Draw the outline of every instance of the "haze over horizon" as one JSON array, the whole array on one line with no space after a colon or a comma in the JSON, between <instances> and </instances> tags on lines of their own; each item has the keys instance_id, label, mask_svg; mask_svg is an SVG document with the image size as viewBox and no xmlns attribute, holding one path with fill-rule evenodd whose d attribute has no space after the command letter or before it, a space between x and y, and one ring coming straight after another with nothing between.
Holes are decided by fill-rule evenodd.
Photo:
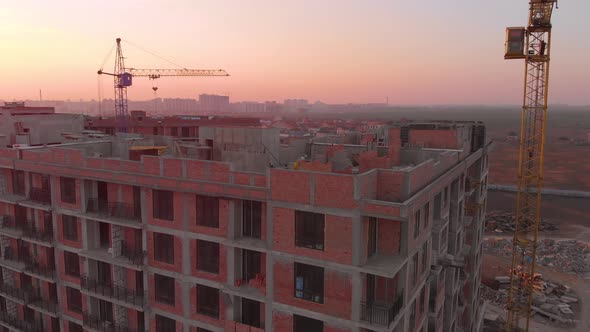
<instances>
[{"instance_id":1,"label":"haze over horizon","mask_svg":"<svg viewBox=\"0 0 590 332\"><path fill-rule=\"evenodd\" d=\"M27 0L4 4L0 13L1 63L0 100L38 99L39 89L43 90L43 99L97 99L99 82L96 73L112 46L116 37L120 37L188 68L223 68L233 75L227 78L163 78L157 81L159 98L196 98L199 93L229 94L232 100L260 101L299 98L330 103L384 103L387 96L393 105L519 105L522 98L523 61L507 61L503 59L505 26L525 26L528 1L503 0L484 2L467 0L404 2L400 3L382 0L358 1L240 1L116 1L88 2ZM563 1L554 18L550 104L590 105L590 97L585 88L590 68L582 65L590 49L590 40L576 37L590 31L583 15L590 9L590 2L579 0ZM127 67L166 68L172 65L123 42ZM129 90L130 100L153 99L152 81L139 78ZM103 77L103 98L113 98L112 80ZM105 71L112 71L114 57L113 53L105 64Z\"/></svg>"}]
</instances>

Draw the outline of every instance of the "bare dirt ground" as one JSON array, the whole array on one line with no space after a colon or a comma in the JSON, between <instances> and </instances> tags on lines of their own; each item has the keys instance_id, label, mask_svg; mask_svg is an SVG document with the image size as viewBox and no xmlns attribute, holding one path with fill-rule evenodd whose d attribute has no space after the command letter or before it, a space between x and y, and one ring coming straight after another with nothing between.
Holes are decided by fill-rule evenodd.
<instances>
[{"instance_id":1,"label":"bare dirt ground","mask_svg":"<svg viewBox=\"0 0 590 332\"><path fill-rule=\"evenodd\" d=\"M540 234L540 238L565 239L574 239L584 241L590 241L590 200L586 198L563 197L557 196L544 196L542 202L542 218L554 224L558 227L558 231L545 232ZM496 192L489 191L488 194L487 212L498 211L513 213L515 212L516 193Z\"/></svg>"}]
</instances>

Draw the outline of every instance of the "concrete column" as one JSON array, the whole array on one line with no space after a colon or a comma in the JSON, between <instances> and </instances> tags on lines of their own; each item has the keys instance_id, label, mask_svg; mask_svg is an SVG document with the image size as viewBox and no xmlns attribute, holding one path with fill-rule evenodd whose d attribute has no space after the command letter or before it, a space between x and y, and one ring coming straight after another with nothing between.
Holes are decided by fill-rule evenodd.
<instances>
[{"instance_id":1,"label":"concrete column","mask_svg":"<svg viewBox=\"0 0 590 332\"><path fill-rule=\"evenodd\" d=\"M237 255L236 251L241 250L233 247L227 247L226 261L227 277L227 283L230 285L234 285L234 283L236 279L236 263L237 265L236 259Z\"/></svg>"},{"instance_id":2,"label":"concrete column","mask_svg":"<svg viewBox=\"0 0 590 332\"><path fill-rule=\"evenodd\" d=\"M360 304L362 300L363 287L362 283L361 272L353 271L352 274L352 288L351 301L352 305L351 318L352 321L359 321L360 317Z\"/></svg>"},{"instance_id":3,"label":"concrete column","mask_svg":"<svg viewBox=\"0 0 590 332\"><path fill-rule=\"evenodd\" d=\"M363 245L363 220L362 216L358 215L352 218L352 266L360 266L364 263L363 258L364 258Z\"/></svg>"},{"instance_id":4,"label":"concrete column","mask_svg":"<svg viewBox=\"0 0 590 332\"><path fill-rule=\"evenodd\" d=\"M267 290L266 297L267 297L265 305L265 332L272 332L272 323L273 309L271 304L274 300L274 275L273 271L274 261L274 257L269 253L266 258L266 284Z\"/></svg>"},{"instance_id":5,"label":"concrete column","mask_svg":"<svg viewBox=\"0 0 590 332\"><path fill-rule=\"evenodd\" d=\"M236 237L236 225L237 221L236 214L236 206L239 205L236 201L237 200L231 199L233 200L229 200L228 213L227 234L227 238L230 240L234 240Z\"/></svg>"},{"instance_id":6,"label":"concrete column","mask_svg":"<svg viewBox=\"0 0 590 332\"><path fill-rule=\"evenodd\" d=\"M182 217L182 230L183 230L181 239L182 247L182 274L186 276L191 276L191 263L193 257L190 252L190 240L187 236L189 221L189 210L188 203L190 194L186 193L182 195L183 204ZM181 286L182 292L183 316L188 319L191 315L190 292L193 285L190 282L182 281Z\"/></svg>"}]
</instances>

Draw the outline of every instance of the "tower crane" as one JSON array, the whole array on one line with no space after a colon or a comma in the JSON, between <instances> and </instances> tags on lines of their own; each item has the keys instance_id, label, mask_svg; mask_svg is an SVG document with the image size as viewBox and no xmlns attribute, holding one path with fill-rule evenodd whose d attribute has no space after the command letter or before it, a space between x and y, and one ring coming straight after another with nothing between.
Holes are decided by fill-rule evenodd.
<instances>
[{"instance_id":1,"label":"tower crane","mask_svg":"<svg viewBox=\"0 0 590 332\"><path fill-rule=\"evenodd\" d=\"M540 220L546 120L548 102L549 72L552 24L551 19L553 11L557 6L557 0L529 0L529 20L528 27L506 28L506 50L505 59L525 59L525 78L521 125L519 157L517 202L516 204L512 262L510 274L511 279L507 307L506 331L519 331L519 320L523 317L525 330L529 330L535 271L538 232Z\"/></svg>"},{"instance_id":2,"label":"tower crane","mask_svg":"<svg viewBox=\"0 0 590 332\"><path fill-rule=\"evenodd\" d=\"M182 68L176 69L142 69L127 67L125 66L121 43L121 38L116 38L116 54L114 72L112 73L104 72L102 68L97 71L98 75L108 75L114 77L115 103L115 116L117 123L117 132L127 132L128 110L127 88L132 85L132 81L133 77L146 77L153 80L163 77L193 77L197 76L201 77L206 76L230 76L225 70L219 69L213 70L191 69Z\"/></svg>"}]
</instances>

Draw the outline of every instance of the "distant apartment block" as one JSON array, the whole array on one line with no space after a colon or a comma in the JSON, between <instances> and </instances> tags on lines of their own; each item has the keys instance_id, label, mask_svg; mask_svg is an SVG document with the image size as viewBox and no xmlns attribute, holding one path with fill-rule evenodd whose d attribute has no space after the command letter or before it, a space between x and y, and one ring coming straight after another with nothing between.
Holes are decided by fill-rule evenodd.
<instances>
[{"instance_id":1,"label":"distant apartment block","mask_svg":"<svg viewBox=\"0 0 590 332\"><path fill-rule=\"evenodd\" d=\"M219 125L200 127L190 150L178 150L169 138L135 133L95 138L82 134L77 142L46 147L0 148L0 327L20 331L138 331L175 332L268 331L322 332L482 331L483 311L479 290L488 168L485 129L480 122L458 123L430 123L380 127L371 132L309 140L306 144L280 144L279 129L245 128Z\"/></svg>"},{"instance_id":2,"label":"distant apartment block","mask_svg":"<svg viewBox=\"0 0 590 332\"><path fill-rule=\"evenodd\" d=\"M229 96L214 95L206 94L200 94L199 97L199 111L205 113L220 113L229 111L230 107L229 102Z\"/></svg>"}]
</instances>

